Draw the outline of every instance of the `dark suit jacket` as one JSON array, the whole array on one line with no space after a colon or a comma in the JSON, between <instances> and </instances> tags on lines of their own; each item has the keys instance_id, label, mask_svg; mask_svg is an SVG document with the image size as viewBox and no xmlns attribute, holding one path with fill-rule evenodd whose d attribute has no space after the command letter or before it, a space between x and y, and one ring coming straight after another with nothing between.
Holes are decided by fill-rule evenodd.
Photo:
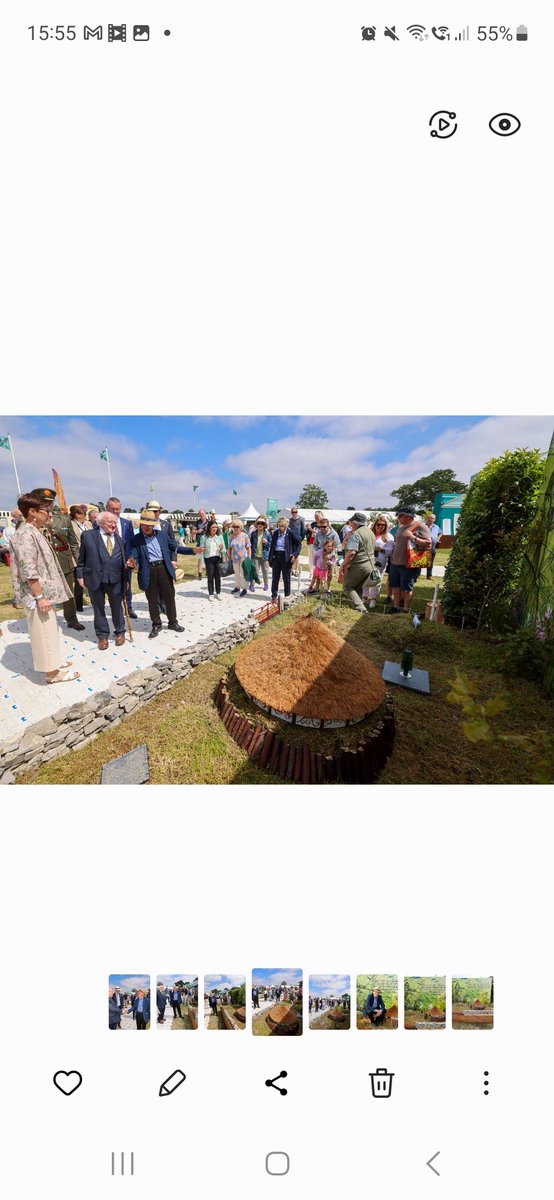
<instances>
[{"instance_id":1,"label":"dark suit jacket","mask_svg":"<svg viewBox=\"0 0 554 1200\"><path fill-rule=\"evenodd\" d=\"M125 544L126 558L130 557L131 553L131 544L134 533L134 528L132 522L121 515L119 519L120 521L122 533L121 535Z\"/></svg>"},{"instance_id":2,"label":"dark suit jacket","mask_svg":"<svg viewBox=\"0 0 554 1200\"><path fill-rule=\"evenodd\" d=\"M289 559L298 555L301 548L301 543L295 534L287 527L285 534L285 558ZM278 530L274 530L272 535L269 556L270 565L273 561L276 550L277 540L280 535Z\"/></svg>"},{"instance_id":3,"label":"dark suit jacket","mask_svg":"<svg viewBox=\"0 0 554 1200\"><path fill-rule=\"evenodd\" d=\"M143 996L143 1016L146 1023L150 1022L150 998L147 996ZM134 1018L138 1010L139 998L135 997L132 1008L132 1014Z\"/></svg>"},{"instance_id":4,"label":"dark suit jacket","mask_svg":"<svg viewBox=\"0 0 554 1200\"><path fill-rule=\"evenodd\" d=\"M138 578L139 586L144 592L148 588L150 577L150 563L147 550L147 539L141 531L132 538L131 547L131 554L138 566ZM176 556L177 547L174 539L169 533L167 529L163 527L159 530L153 530L157 538L162 552L163 561L172 579L175 580L175 570L172 564L172 559Z\"/></svg>"},{"instance_id":5,"label":"dark suit jacket","mask_svg":"<svg viewBox=\"0 0 554 1200\"><path fill-rule=\"evenodd\" d=\"M382 996L375 998L372 992L370 992L364 1005L363 1015L367 1015L371 1012L375 1012L381 1010L386 1011L384 1002Z\"/></svg>"},{"instance_id":6,"label":"dark suit jacket","mask_svg":"<svg viewBox=\"0 0 554 1200\"><path fill-rule=\"evenodd\" d=\"M88 590L99 590L102 585L102 573L103 553L104 547L99 526L94 525L92 529L84 531L81 539L78 564L77 565L77 579L83 579ZM125 565L127 556L124 541L116 532L113 536L121 551L121 589L125 588Z\"/></svg>"}]
</instances>

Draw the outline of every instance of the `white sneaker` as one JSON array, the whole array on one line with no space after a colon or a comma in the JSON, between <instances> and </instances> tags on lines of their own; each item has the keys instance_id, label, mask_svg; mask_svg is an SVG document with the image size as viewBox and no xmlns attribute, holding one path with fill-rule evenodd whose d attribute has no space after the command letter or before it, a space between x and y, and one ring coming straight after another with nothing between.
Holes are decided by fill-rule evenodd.
<instances>
[{"instance_id":1,"label":"white sneaker","mask_svg":"<svg viewBox=\"0 0 554 1200\"><path fill-rule=\"evenodd\" d=\"M222 597L221 595L216 593L215 598L218 601L222 601Z\"/></svg>"},{"instance_id":2,"label":"white sneaker","mask_svg":"<svg viewBox=\"0 0 554 1200\"><path fill-rule=\"evenodd\" d=\"M369 603L369 607L370 609L374 609L376 606L376 601L372 599Z\"/></svg>"},{"instance_id":3,"label":"white sneaker","mask_svg":"<svg viewBox=\"0 0 554 1200\"><path fill-rule=\"evenodd\" d=\"M208 599L210 603L214 601L214 596L209 594Z\"/></svg>"}]
</instances>

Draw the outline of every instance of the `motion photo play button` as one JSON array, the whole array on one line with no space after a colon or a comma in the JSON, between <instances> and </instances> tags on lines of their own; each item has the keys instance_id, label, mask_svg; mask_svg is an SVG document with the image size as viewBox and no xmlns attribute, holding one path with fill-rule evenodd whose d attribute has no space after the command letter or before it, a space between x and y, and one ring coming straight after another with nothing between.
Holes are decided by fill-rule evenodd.
<instances>
[{"instance_id":1,"label":"motion photo play button","mask_svg":"<svg viewBox=\"0 0 554 1200\"><path fill-rule=\"evenodd\" d=\"M430 136L445 139L452 137L458 128L456 120L456 113L451 111L443 110L437 110L430 119L429 124L431 128Z\"/></svg>"}]
</instances>

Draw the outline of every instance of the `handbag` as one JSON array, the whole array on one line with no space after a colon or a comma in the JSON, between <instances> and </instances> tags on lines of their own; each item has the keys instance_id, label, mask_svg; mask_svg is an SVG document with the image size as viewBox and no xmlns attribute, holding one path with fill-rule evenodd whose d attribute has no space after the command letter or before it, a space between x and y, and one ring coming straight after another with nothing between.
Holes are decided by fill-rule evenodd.
<instances>
[{"instance_id":1,"label":"handbag","mask_svg":"<svg viewBox=\"0 0 554 1200\"><path fill-rule=\"evenodd\" d=\"M226 577L234 573L233 566L231 559L227 556L223 560L221 564L219 573L221 577Z\"/></svg>"},{"instance_id":2,"label":"handbag","mask_svg":"<svg viewBox=\"0 0 554 1200\"><path fill-rule=\"evenodd\" d=\"M417 569L430 566L432 561L432 551L428 549L419 549L408 546L407 551L407 566L411 569Z\"/></svg>"}]
</instances>

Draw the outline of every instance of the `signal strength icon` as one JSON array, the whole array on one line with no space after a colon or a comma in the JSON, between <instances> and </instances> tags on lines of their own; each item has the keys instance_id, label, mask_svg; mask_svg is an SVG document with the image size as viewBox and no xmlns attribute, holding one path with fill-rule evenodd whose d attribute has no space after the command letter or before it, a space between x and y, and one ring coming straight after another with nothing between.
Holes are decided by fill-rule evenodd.
<instances>
[{"instance_id":1,"label":"signal strength icon","mask_svg":"<svg viewBox=\"0 0 554 1200\"><path fill-rule=\"evenodd\" d=\"M426 32L425 27L419 24L414 24L406 28L411 35L414 39L419 41L423 41Z\"/></svg>"},{"instance_id":2,"label":"signal strength icon","mask_svg":"<svg viewBox=\"0 0 554 1200\"><path fill-rule=\"evenodd\" d=\"M470 28L468 24L458 35L455 35L454 40L464 41L470 39Z\"/></svg>"}]
</instances>

